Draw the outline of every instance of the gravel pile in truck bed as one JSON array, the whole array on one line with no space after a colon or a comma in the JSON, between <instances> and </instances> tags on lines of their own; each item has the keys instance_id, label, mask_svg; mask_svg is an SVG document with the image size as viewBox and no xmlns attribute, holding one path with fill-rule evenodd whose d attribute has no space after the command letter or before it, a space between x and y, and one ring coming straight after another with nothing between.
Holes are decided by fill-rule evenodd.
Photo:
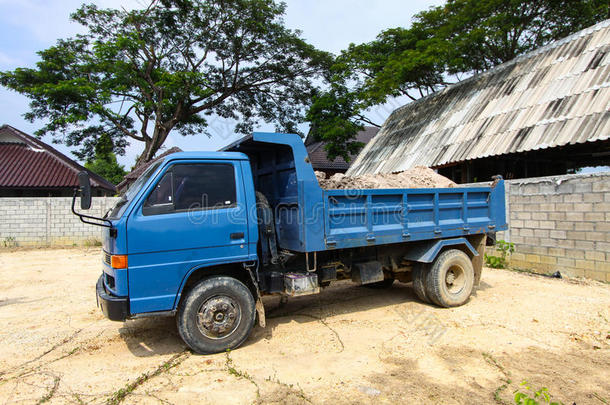
<instances>
[{"instance_id":1,"label":"gravel pile in truck bed","mask_svg":"<svg viewBox=\"0 0 610 405\"><path fill-rule=\"evenodd\" d=\"M416 166L413 168L402 172L394 173L389 173L369 174L353 177L338 173L329 178L325 178L325 173L321 172L315 172L321 187L324 189L358 189L413 188L448 188L455 187L456 183L425 166Z\"/></svg>"}]
</instances>

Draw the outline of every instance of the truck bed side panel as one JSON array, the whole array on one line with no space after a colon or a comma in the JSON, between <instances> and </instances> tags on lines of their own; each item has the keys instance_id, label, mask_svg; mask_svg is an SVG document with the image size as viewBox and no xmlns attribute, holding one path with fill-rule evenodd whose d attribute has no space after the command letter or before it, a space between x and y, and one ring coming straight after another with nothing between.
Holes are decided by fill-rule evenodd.
<instances>
[{"instance_id":1,"label":"truck bed side panel","mask_svg":"<svg viewBox=\"0 0 610 405\"><path fill-rule=\"evenodd\" d=\"M324 190L325 210L325 243L328 248L343 248L451 237L473 234L478 234L505 229L506 225L504 209L504 185L502 180L494 187L428 189L343 190Z\"/></svg>"}]
</instances>

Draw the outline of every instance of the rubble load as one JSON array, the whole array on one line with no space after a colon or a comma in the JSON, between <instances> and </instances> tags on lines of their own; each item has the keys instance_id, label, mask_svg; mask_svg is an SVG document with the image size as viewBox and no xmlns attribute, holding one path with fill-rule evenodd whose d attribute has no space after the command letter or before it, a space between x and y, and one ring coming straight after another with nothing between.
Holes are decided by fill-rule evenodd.
<instances>
[{"instance_id":1,"label":"rubble load","mask_svg":"<svg viewBox=\"0 0 610 405\"><path fill-rule=\"evenodd\" d=\"M315 173L322 189L381 189L412 188L451 188L457 186L453 181L437 173L433 170L424 166L416 166L408 170L402 172L392 173L367 174L358 176L349 176L339 173L335 174L329 178L326 178L325 173L317 171Z\"/></svg>"}]
</instances>

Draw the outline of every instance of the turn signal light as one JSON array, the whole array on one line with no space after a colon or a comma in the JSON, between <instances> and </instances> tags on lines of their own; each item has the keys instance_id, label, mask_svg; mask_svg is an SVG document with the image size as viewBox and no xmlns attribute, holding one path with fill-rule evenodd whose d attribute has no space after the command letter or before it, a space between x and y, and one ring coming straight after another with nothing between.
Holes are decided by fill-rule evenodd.
<instances>
[{"instance_id":1,"label":"turn signal light","mask_svg":"<svg viewBox=\"0 0 610 405\"><path fill-rule=\"evenodd\" d=\"M111 258L111 267L117 269L126 269L128 264L127 255L112 255Z\"/></svg>"}]
</instances>

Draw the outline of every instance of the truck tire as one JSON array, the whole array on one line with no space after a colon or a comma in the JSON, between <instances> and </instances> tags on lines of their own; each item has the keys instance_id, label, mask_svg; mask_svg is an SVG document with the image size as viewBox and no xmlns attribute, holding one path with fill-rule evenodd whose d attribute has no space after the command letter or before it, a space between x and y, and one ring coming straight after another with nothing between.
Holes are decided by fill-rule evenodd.
<instances>
[{"instance_id":1,"label":"truck tire","mask_svg":"<svg viewBox=\"0 0 610 405\"><path fill-rule=\"evenodd\" d=\"M439 306L444 307L453 307L463 305L469 298L472 292L474 283L474 269L470 259L462 250L452 249L443 252L436 258L425 277L425 288L428 299Z\"/></svg>"},{"instance_id":2,"label":"truck tire","mask_svg":"<svg viewBox=\"0 0 610 405\"><path fill-rule=\"evenodd\" d=\"M247 338L253 327L255 320L255 302L251 292L242 282L232 277L220 276L215 276L202 280L189 291L179 305L176 321L179 334L186 344L195 352L201 354L209 354L221 352L239 347Z\"/></svg>"},{"instance_id":3,"label":"truck tire","mask_svg":"<svg viewBox=\"0 0 610 405\"><path fill-rule=\"evenodd\" d=\"M431 303L427 296L425 287L426 277L428 269L426 264L422 263L416 263L413 268L412 281L412 286L415 293L418 298L423 302L427 304Z\"/></svg>"}]
</instances>

